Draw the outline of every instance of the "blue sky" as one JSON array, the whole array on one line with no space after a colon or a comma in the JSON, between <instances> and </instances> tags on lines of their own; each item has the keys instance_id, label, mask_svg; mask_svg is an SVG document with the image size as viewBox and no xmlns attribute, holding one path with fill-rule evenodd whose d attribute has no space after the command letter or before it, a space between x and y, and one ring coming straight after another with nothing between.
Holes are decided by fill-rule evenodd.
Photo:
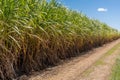
<instances>
[{"instance_id":1,"label":"blue sky","mask_svg":"<svg viewBox=\"0 0 120 80\"><path fill-rule=\"evenodd\" d=\"M62 3L69 8L75 10L79 11L87 15L88 17L100 20L101 22L105 22L106 23L110 26L119 30L120 30L120 0L61 0Z\"/></svg>"}]
</instances>

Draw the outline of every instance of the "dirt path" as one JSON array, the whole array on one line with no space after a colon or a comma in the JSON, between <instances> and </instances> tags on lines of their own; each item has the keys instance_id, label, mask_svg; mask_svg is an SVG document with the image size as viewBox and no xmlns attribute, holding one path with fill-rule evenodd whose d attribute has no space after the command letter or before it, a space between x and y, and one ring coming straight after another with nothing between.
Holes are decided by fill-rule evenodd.
<instances>
[{"instance_id":1,"label":"dirt path","mask_svg":"<svg viewBox=\"0 0 120 80\"><path fill-rule=\"evenodd\" d=\"M96 48L93 50L89 52L87 52L87 54L77 57L74 58L68 61L67 61L61 65L51 68L47 69L47 70L42 72L42 73L36 75L32 75L29 79L30 80L107 80L108 76L110 73L111 67L114 63L115 59L117 55L120 50L119 46L115 47L117 46L114 46L120 43L120 39L116 41L115 41L98 48ZM110 49L111 51L111 52L109 51Z\"/></svg>"},{"instance_id":2,"label":"dirt path","mask_svg":"<svg viewBox=\"0 0 120 80\"><path fill-rule=\"evenodd\" d=\"M115 62L118 55L119 53L120 55L120 43L117 48L112 52L106 53L107 55L102 56L101 58L94 63L91 67L86 70L81 74L74 79L75 80L109 80L110 79L111 71L112 73L112 68Z\"/></svg>"}]
</instances>

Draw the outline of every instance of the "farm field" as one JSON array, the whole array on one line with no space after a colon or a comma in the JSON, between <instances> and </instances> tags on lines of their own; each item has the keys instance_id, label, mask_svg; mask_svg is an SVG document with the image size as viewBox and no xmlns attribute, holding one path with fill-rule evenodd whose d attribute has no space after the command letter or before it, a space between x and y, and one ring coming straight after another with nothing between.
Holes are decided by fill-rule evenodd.
<instances>
[{"instance_id":1,"label":"farm field","mask_svg":"<svg viewBox=\"0 0 120 80\"><path fill-rule=\"evenodd\" d=\"M49 0L51 1L43 0L0 0L0 80L11 80L16 79L24 75L29 75L33 73L34 72L39 72L50 68L58 65L63 62L68 61L72 58L76 58L87 55L92 58L90 59L91 61L89 65L85 59L85 63L78 60L75 66L73 66L64 68L65 73L70 73L70 74L66 74L66 78L65 80L69 79L70 80L70 75L74 73L74 71L78 71L79 67L77 66L84 66L85 69L96 61L103 55L108 51L115 45L119 44L120 33L119 30L115 29L104 23L96 19L93 19L80 12L70 9L66 7L61 3L57 2L57 0ZM99 51L95 52L93 50L93 55L91 51L95 48L100 47ZM60 77L58 74L60 80L64 78L64 74L60 73ZM50 77L50 80L55 80L57 79L57 75L54 79L54 75L53 77ZM65 71L70 69L72 68L74 70L67 71ZM87 52L91 52L91 54L87 54ZM103 46L104 47L102 50L101 46ZM104 45L107 44L105 47L102 45ZM45 78L41 79L39 80L45 80L43 79ZM48 79L45 79L46 80L49 80L48 76ZM37 80L36 78L33 80ZM113 50L116 51L117 49Z\"/></svg>"}]
</instances>

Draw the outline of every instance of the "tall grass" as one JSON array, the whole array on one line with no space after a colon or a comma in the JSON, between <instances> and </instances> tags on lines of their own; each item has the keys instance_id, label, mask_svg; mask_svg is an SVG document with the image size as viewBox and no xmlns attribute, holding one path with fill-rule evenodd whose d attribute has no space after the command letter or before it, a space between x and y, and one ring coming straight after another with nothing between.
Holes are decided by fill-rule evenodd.
<instances>
[{"instance_id":1,"label":"tall grass","mask_svg":"<svg viewBox=\"0 0 120 80\"><path fill-rule=\"evenodd\" d=\"M49 66L56 65L60 60L72 57L77 55L84 51L86 51L103 44L114 40L120 37L119 32L116 30L103 23L99 22L98 20L94 20L79 12L68 9L64 6L60 4L55 0L50 0L52 1L48 2L45 0L0 0L0 79L7 80L9 80L21 75L21 74L28 73L32 71L38 71L45 68Z\"/></svg>"}]
</instances>

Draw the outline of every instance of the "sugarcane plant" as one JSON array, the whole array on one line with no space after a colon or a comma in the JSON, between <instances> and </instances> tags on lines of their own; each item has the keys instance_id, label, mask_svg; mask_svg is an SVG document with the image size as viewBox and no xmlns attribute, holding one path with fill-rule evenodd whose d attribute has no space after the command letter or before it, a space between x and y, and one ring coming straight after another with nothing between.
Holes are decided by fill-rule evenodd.
<instances>
[{"instance_id":1,"label":"sugarcane plant","mask_svg":"<svg viewBox=\"0 0 120 80\"><path fill-rule=\"evenodd\" d=\"M10 80L19 76L23 74L28 74L32 71L38 71L43 69L49 66L57 65L59 61L64 59L79 55L82 51L87 51L95 47L97 47L114 40L118 39L120 36L119 31L110 27L106 24L94 19L92 19L88 17L82 13L74 10L69 9L60 3L59 3L55 0L49 0L51 1L43 0L0 0L0 79L5 80Z\"/></svg>"}]
</instances>

